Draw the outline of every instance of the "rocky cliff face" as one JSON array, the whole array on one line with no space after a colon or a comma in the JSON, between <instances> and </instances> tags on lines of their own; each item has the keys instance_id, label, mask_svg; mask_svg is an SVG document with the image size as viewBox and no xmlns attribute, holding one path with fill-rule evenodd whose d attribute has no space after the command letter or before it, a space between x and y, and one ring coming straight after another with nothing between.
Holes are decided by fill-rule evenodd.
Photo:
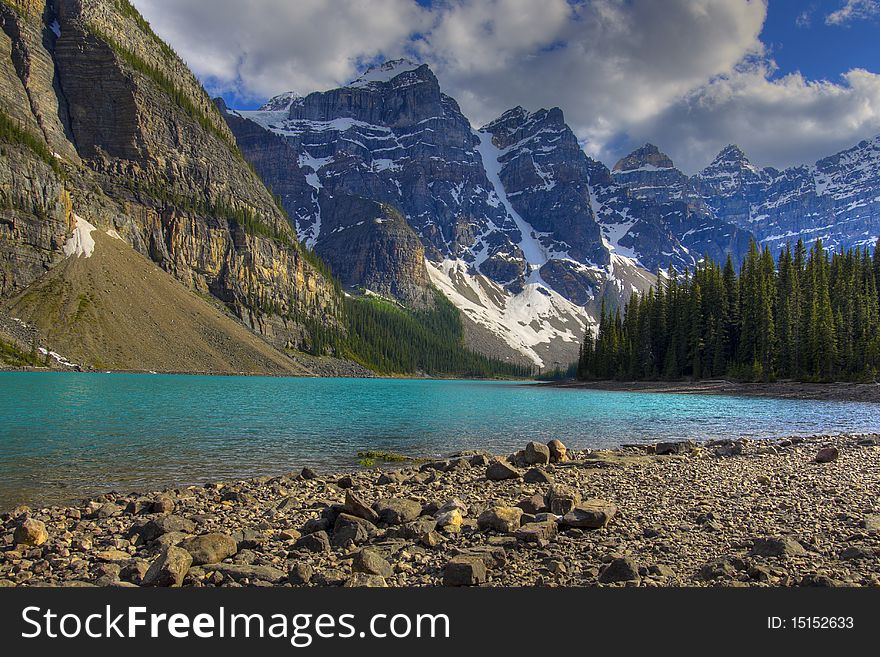
<instances>
[{"instance_id":1,"label":"rocky cliff face","mask_svg":"<svg viewBox=\"0 0 880 657\"><path fill-rule=\"evenodd\" d=\"M0 293L8 295L29 284L60 259L60 250L74 211L98 227L113 231L191 288L219 299L246 323L279 346L296 346L303 338L304 317L333 323L339 301L331 284L310 265L286 219L263 184L242 157L226 122L181 60L157 38L127 0L4 0L0 5L0 108L4 121L18 129L14 136L8 129L0 159L0 193L5 201L0 216Z\"/></svg>"}]
</instances>

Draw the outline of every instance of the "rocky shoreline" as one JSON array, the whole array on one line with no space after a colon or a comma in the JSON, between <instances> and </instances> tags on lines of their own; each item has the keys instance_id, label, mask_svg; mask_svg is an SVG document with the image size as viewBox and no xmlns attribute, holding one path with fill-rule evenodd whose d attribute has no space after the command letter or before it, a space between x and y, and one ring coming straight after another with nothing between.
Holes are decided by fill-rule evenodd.
<instances>
[{"instance_id":1,"label":"rocky shoreline","mask_svg":"<svg viewBox=\"0 0 880 657\"><path fill-rule=\"evenodd\" d=\"M571 452L558 441L531 444L504 459L474 452L391 470L325 475L306 469L296 474L130 495L110 493L74 506L31 509L22 506L0 517L0 586L465 586L879 586L880 578L880 435L846 435L754 441L679 442L622 447L618 450Z\"/></svg>"}]
</instances>

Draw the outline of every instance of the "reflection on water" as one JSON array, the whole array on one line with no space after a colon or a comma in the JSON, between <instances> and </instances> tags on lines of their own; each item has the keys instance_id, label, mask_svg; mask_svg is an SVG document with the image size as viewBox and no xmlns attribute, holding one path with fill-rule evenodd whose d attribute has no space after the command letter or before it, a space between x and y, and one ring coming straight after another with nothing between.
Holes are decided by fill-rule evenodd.
<instances>
[{"instance_id":1,"label":"reflection on water","mask_svg":"<svg viewBox=\"0 0 880 657\"><path fill-rule=\"evenodd\" d=\"M55 373L0 373L0 510L25 502L61 502L110 490L132 491L292 471L307 465L321 469L356 468L356 452L362 449L380 449L415 455L439 455L462 449L479 449L505 454L529 441L559 438L574 448L615 446L621 443L681 438L753 437L880 430L880 406L860 403L568 390L495 382L359 379L311 379Z\"/></svg>"}]
</instances>

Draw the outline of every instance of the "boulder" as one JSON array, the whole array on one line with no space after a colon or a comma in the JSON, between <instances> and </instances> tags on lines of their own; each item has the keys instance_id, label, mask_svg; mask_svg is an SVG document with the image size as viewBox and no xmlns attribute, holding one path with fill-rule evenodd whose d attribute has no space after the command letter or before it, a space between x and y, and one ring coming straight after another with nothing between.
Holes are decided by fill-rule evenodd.
<instances>
[{"instance_id":1,"label":"boulder","mask_svg":"<svg viewBox=\"0 0 880 657\"><path fill-rule=\"evenodd\" d=\"M510 464L506 459L499 458L492 461L487 468L486 477L492 481L499 481L517 478L520 476L519 471Z\"/></svg>"},{"instance_id":2,"label":"boulder","mask_svg":"<svg viewBox=\"0 0 880 657\"><path fill-rule=\"evenodd\" d=\"M823 464L832 462L837 460L839 456L839 450L835 447L823 447L816 453L815 462Z\"/></svg>"},{"instance_id":3,"label":"boulder","mask_svg":"<svg viewBox=\"0 0 880 657\"><path fill-rule=\"evenodd\" d=\"M150 504L150 509L152 513L159 514L171 514L175 509L175 501L170 495L158 495Z\"/></svg>"},{"instance_id":4,"label":"boulder","mask_svg":"<svg viewBox=\"0 0 880 657\"><path fill-rule=\"evenodd\" d=\"M152 562L143 578L143 586L180 587L192 563L192 556L182 548L172 546L167 548Z\"/></svg>"},{"instance_id":5,"label":"boulder","mask_svg":"<svg viewBox=\"0 0 880 657\"><path fill-rule=\"evenodd\" d=\"M403 540L414 541L419 540L436 529L437 525L437 520L429 517L421 517L407 524L392 527L387 530L386 536L390 538L405 539Z\"/></svg>"},{"instance_id":6,"label":"boulder","mask_svg":"<svg viewBox=\"0 0 880 657\"><path fill-rule=\"evenodd\" d=\"M552 439L546 444L549 450L550 462L555 463L563 462L568 460L568 451L566 446L559 439Z\"/></svg>"},{"instance_id":7,"label":"boulder","mask_svg":"<svg viewBox=\"0 0 880 657\"><path fill-rule=\"evenodd\" d=\"M477 523L480 530L494 530L499 532L508 533L515 531L520 525L521 518L523 514L522 509L515 507L493 506L485 510L478 518Z\"/></svg>"},{"instance_id":8,"label":"boulder","mask_svg":"<svg viewBox=\"0 0 880 657\"><path fill-rule=\"evenodd\" d=\"M13 540L16 545L33 546L38 546L44 544L48 539L48 533L45 524L41 521L31 518L27 518L16 527L13 536Z\"/></svg>"},{"instance_id":9,"label":"boulder","mask_svg":"<svg viewBox=\"0 0 880 657\"><path fill-rule=\"evenodd\" d=\"M373 507L378 515L379 520L389 525L398 525L413 521L421 515L422 505L418 502L414 500L401 498L380 499Z\"/></svg>"},{"instance_id":10,"label":"boulder","mask_svg":"<svg viewBox=\"0 0 880 657\"><path fill-rule=\"evenodd\" d=\"M598 529L604 527L611 521L618 511L617 507L613 503L602 500L595 499L582 502L562 516L560 523L566 526L584 529Z\"/></svg>"},{"instance_id":11,"label":"boulder","mask_svg":"<svg viewBox=\"0 0 880 657\"><path fill-rule=\"evenodd\" d=\"M237 542L233 537L222 533L208 533L184 541L180 546L191 554L194 565L198 565L218 563L229 557L234 556L238 551Z\"/></svg>"},{"instance_id":12,"label":"boulder","mask_svg":"<svg viewBox=\"0 0 880 657\"><path fill-rule=\"evenodd\" d=\"M524 453L525 462L530 465L541 464L546 464L550 462L550 450L548 446L531 440L526 446Z\"/></svg>"},{"instance_id":13,"label":"boulder","mask_svg":"<svg viewBox=\"0 0 880 657\"><path fill-rule=\"evenodd\" d=\"M479 557L466 555L459 555L454 557L446 563L443 573L443 586L473 586L485 583L487 574L485 562Z\"/></svg>"},{"instance_id":14,"label":"boulder","mask_svg":"<svg viewBox=\"0 0 880 657\"><path fill-rule=\"evenodd\" d=\"M368 548L364 548L356 553L352 560L352 571L356 573L362 573L384 577L392 577L394 572L390 564L377 552Z\"/></svg>"}]
</instances>

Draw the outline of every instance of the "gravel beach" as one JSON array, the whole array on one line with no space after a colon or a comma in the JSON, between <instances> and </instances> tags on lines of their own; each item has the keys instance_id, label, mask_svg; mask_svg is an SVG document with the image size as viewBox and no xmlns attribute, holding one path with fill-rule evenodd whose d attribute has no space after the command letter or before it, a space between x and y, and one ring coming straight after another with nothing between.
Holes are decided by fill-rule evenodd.
<instances>
[{"instance_id":1,"label":"gravel beach","mask_svg":"<svg viewBox=\"0 0 880 657\"><path fill-rule=\"evenodd\" d=\"M880 586L880 435L844 435L755 441L678 442L601 451L570 452L560 442L530 443L522 451L503 457L469 453L392 470L368 470L330 475L313 471L144 494L108 494L72 507L18 508L2 515L0 542L0 586L520 586Z\"/></svg>"}]
</instances>

